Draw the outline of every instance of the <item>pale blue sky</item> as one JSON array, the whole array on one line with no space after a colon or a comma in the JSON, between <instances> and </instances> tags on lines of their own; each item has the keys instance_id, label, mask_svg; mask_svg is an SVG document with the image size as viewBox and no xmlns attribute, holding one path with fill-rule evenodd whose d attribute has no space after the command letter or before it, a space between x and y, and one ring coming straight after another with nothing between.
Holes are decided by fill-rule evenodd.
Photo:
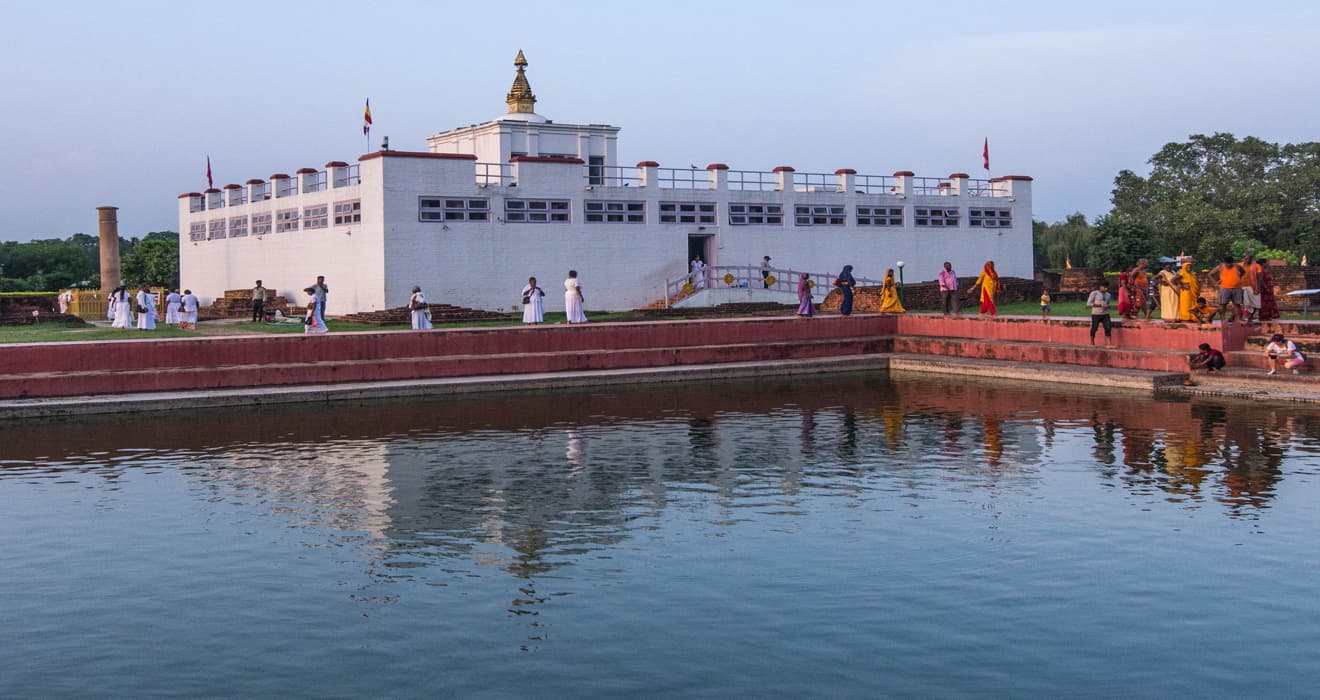
<instances>
[{"instance_id":1,"label":"pale blue sky","mask_svg":"<svg viewBox=\"0 0 1320 700\"><path fill-rule=\"evenodd\" d=\"M724 162L739 170L789 165L814 173L850 167L869 175L909 169L927 177L965 171L979 177L982 138L990 138L993 174L1026 174L1035 177L1035 218L1055 221L1078 209L1091 217L1107 212L1113 176L1124 167L1144 172L1145 162L1163 143L1217 130L1283 142L1319 140L1320 10L1301 3L1192 1L1028 2L546 2L227 2L28 2L7 9L0 65L5 91L0 145L9 157L0 177L0 241L95 233L96 205L118 205L122 236L177 228L176 195L205 187L205 158L211 155L217 185L355 158L366 150L360 127L363 100L370 96L375 122L372 147L386 134L396 150L424 150L426 135L502 115L517 49L525 50L539 113L557 121L620 125L620 164L657 159L664 167Z\"/></svg>"}]
</instances>

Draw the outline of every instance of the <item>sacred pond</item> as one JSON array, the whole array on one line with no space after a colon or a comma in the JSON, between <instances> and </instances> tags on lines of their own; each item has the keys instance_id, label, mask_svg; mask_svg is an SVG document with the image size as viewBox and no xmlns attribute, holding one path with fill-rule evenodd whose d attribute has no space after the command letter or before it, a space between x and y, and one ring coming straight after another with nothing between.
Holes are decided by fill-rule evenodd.
<instances>
[{"instance_id":1,"label":"sacred pond","mask_svg":"<svg viewBox=\"0 0 1320 700\"><path fill-rule=\"evenodd\" d=\"M1298 408L1107 395L989 384L844 376L337 406L300 406L265 412L150 413L0 427L0 696L506 696L768 695L1267 696L1308 694L1320 645L1317 533L1320 528L1320 413Z\"/></svg>"}]
</instances>

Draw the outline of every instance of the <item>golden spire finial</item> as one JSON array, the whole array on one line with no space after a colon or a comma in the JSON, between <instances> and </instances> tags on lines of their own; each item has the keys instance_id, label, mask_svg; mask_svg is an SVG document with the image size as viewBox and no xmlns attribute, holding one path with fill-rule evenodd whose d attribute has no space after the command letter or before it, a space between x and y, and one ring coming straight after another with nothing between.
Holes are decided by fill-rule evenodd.
<instances>
[{"instance_id":1,"label":"golden spire finial","mask_svg":"<svg viewBox=\"0 0 1320 700\"><path fill-rule=\"evenodd\" d=\"M517 68L517 73L512 86L506 98L506 102L509 107L509 113L534 113L535 97L526 78L524 70L528 63L520 48L514 63Z\"/></svg>"}]
</instances>

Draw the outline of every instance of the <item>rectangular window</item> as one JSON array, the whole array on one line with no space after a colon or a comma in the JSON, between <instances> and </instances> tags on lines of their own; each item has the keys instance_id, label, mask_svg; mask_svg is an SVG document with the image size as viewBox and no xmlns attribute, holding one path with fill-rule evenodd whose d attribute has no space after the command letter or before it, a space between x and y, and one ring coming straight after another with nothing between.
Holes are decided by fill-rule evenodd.
<instances>
[{"instance_id":1,"label":"rectangular window","mask_svg":"<svg viewBox=\"0 0 1320 700\"><path fill-rule=\"evenodd\" d=\"M969 209L969 226L985 228L1012 228L1012 216L1011 209L983 209Z\"/></svg>"},{"instance_id":2,"label":"rectangular window","mask_svg":"<svg viewBox=\"0 0 1320 700\"><path fill-rule=\"evenodd\" d=\"M799 226L822 225L845 225L846 221L845 206L819 205L795 205L795 224Z\"/></svg>"},{"instance_id":3,"label":"rectangular window","mask_svg":"<svg viewBox=\"0 0 1320 700\"><path fill-rule=\"evenodd\" d=\"M282 232L299 230L299 213L297 209L280 210L276 214L276 232Z\"/></svg>"},{"instance_id":4,"label":"rectangular window","mask_svg":"<svg viewBox=\"0 0 1320 700\"><path fill-rule=\"evenodd\" d=\"M605 182L605 160L603 156L588 156L588 184L593 185L603 185Z\"/></svg>"},{"instance_id":5,"label":"rectangular window","mask_svg":"<svg viewBox=\"0 0 1320 700\"><path fill-rule=\"evenodd\" d=\"M328 224L328 205L321 205L311 206L304 208L302 229L313 229L326 228Z\"/></svg>"},{"instance_id":6,"label":"rectangular window","mask_svg":"<svg viewBox=\"0 0 1320 700\"><path fill-rule=\"evenodd\" d=\"M226 227L227 221L224 219L216 219L209 221L207 239L222 239L226 237Z\"/></svg>"},{"instance_id":7,"label":"rectangular window","mask_svg":"<svg viewBox=\"0 0 1320 700\"><path fill-rule=\"evenodd\" d=\"M469 221L489 221L489 200L485 198L468 198L428 196L419 198L419 221L428 222Z\"/></svg>"},{"instance_id":8,"label":"rectangular window","mask_svg":"<svg viewBox=\"0 0 1320 700\"><path fill-rule=\"evenodd\" d=\"M229 238L247 237L248 233L248 217L245 216L241 217L233 217L229 219Z\"/></svg>"},{"instance_id":9,"label":"rectangular window","mask_svg":"<svg viewBox=\"0 0 1320 700\"><path fill-rule=\"evenodd\" d=\"M864 206L857 206L856 211L856 222L858 226L904 226L904 211L902 207Z\"/></svg>"},{"instance_id":10,"label":"rectangular window","mask_svg":"<svg viewBox=\"0 0 1320 700\"><path fill-rule=\"evenodd\" d=\"M957 227L959 223L959 207L914 207L914 224L919 227Z\"/></svg>"},{"instance_id":11,"label":"rectangular window","mask_svg":"<svg viewBox=\"0 0 1320 700\"><path fill-rule=\"evenodd\" d=\"M197 241L206 240L207 226L206 222L202 221L198 221L190 223L189 238L190 241Z\"/></svg>"},{"instance_id":12,"label":"rectangular window","mask_svg":"<svg viewBox=\"0 0 1320 700\"><path fill-rule=\"evenodd\" d=\"M584 202L584 214L586 222L593 223L645 223L645 203L641 201L622 201L588 200Z\"/></svg>"},{"instance_id":13,"label":"rectangular window","mask_svg":"<svg viewBox=\"0 0 1320 700\"><path fill-rule=\"evenodd\" d=\"M568 223L570 219L570 200L521 199L505 199L505 221L512 223Z\"/></svg>"},{"instance_id":14,"label":"rectangular window","mask_svg":"<svg viewBox=\"0 0 1320 700\"><path fill-rule=\"evenodd\" d=\"M707 224L714 225L716 221L716 205L712 203L682 202L672 202L660 201L659 206L660 223Z\"/></svg>"},{"instance_id":15,"label":"rectangular window","mask_svg":"<svg viewBox=\"0 0 1320 700\"><path fill-rule=\"evenodd\" d=\"M729 206L729 224L734 225L783 225L783 208L781 204L731 204Z\"/></svg>"},{"instance_id":16,"label":"rectangular window","mask_svg":"<svg viewBox=\"0 0 1320 700\"><path fill-rule=\"evenodd\" d=\"M361 209L360 200L351 200L353 201L340 202L334 203L334 215L333 222L335 226L361 222Z\"/></svg>"},{"instance_id":17,"label":"rectangular window","mask_svg":"<svg viewBox=\"0 0 1320 700\"><path fill-rule=\"evenodd\" d=\"M251 217L251 233L255 236L265 235L271 233L272 227L272 214L267 213L255 214Z\"/></svg>"}]
</instances>

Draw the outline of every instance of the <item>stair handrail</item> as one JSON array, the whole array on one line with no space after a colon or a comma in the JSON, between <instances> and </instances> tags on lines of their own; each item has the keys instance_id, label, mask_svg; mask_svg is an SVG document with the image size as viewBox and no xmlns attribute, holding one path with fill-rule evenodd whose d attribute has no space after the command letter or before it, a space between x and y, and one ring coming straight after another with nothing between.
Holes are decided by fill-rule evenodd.
<instances>
[{"instance_id":1,"label":"stair handrail","mask_svg":"<svg viewBox=\"0 0 1320 700\"><path fill-rule=\"evenodd\" d=\"M733 288L756 288L796 295L798 282L802 274L807 274L817 290L831 288L838 274L801 271L788 268L769 267L768 271L775 279L773 284L765 284L761 273L767 269L756 265L707 265L700 279L696 279L690 274L680 277L666 279L664 293L665 308L687 296L682 289L691 282L696 292L702 289ZM882 281L868 278L856 277L857 286L880 286ZM733 275L732 282L726 281L726 275ZM813 297L820 292L814 290Z\"/></svg>"}]
</instances>

